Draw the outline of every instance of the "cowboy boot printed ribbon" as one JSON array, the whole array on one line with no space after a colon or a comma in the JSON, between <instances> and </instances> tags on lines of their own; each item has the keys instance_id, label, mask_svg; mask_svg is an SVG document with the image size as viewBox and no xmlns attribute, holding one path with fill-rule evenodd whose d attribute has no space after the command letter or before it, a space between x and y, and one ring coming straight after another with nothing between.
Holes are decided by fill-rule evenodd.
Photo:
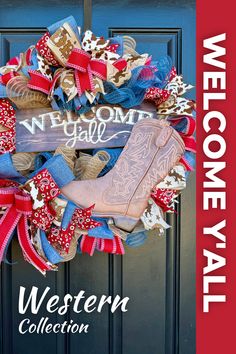
<instances>
[{"instance_id":1,"label":"cowboy boot printed ribbon","mask_svg":"<svg viewBox=\"0 0 236 354\"><path fill-rule=\"evenodd\" d=\"M15 128L16 122L15 112L12 106L8 100L4 99L0 99L0 154L7 152L11 152L15 151L15 136L16 132Z\"/></svg>"},{"instance_id":2,"label":"cowboy boot printed ribbon","mask_svg":"<svg viewBox=\"0 0 236 354\"><path fill-rule=\"evenodd\" d=\"M68 99L68 102L75 98L77 96L78 92L76 86L76 84L74 74L74 70L66 70L61 73L60 82L60 86L62 90L66 95Z\"/></svg>"},{"instance_id":3,"label":"cowboy boot printed ribbon","mask_svg":"<svg viewBox=\"0 0 236 354\"><path fill-rule=\"evenodd\" d=\"M169 115L185 115L192 116L192 113L195 108L195 102L191 100L186 99L182 97L187 91L193 88L193 86L189 84L185 84L181 75L177 75L175 66L174 68L173 66L169 74L169 78L167 83L163 90L160 91L153 88L148 89L146 93L147 99L152 101L157 104L158 110L158 115L168 116Z\"/></svg>"},{"instance_id":4,"label":"cowboy boot printed ribbon","mask_svg":"<svg viewBox=\"0 0 236 354\"><path fill-rule=\"evenodd\" d=\"M51 51L64 67L66 67L75 69L74 75L70 73L70 75L64 74L64 78L60 80L64 83L62 90L68 95L68 101L74 98L78 92L79 97L87 90L94 91L93 75L103 80L106 80L106 64L100 60L92 59L90 54L81 48L79 41L69 24L65 24L57 30L52 36L47 39L47 44ZM48 95L51 90L52 80L41 73L33 71L30 71L31 80L28 86L32 89L38 89ZM66 92L65 83L69 83L70 89ZM57 56L59 51L61 54L60 61ZM74 78L76 82L77 92L75 91ZM101 38L94 42L101 42ZM67 80L65 81L65 77L67 75Z\"/></svg>"},{"instance_id":5,"label":"cowboy boot printed ribbon","mask_svg":"<svg viewBox=\"0 0 236 354\"><path fill-rule=\"evenodd\" d=\"M157 185L156 185L155 189L170 189L181 190L187 187L186 186L185 168L181 165L180 164L175 166L174 167L162 181Z\"/></svg>"},{"instance_id":6,"label":"cowboy boot printed ribbon","mask_svg":"<svg viewBox=\"0 0 236 354\"><path fill-rule=\"evenodd\" d=\"M79 41L76 35L71 27L68 23L64 23L53 35L51 35L47 41L47 45L50 49L53 54L60 64L65 67L67 63L69 57L73 49L77 48L78 49L82 48L81 47Z\"/></svg>"},{"instance_id":7,"label":"cowboy boot printed ribbon","mask_svg":"<svg viewBox=\"0 0 236 354\"><path fill-rule=\"evenodd\" d=\"M104 37L96 37L93 33L92 31L88 30L84 33L81 43L81 46L83 50L91 52L95 51L99 51L106 48L109 44L109 40L105 40Z\"/></svg>"},{"instance_id":8,"label":"cowboy boot printed ribbon","mask_svg":"<svg viewBox=\"0 0 236 354\"><path fill-rule=\"evenodd\" d=\"M142 221L146 230L161 229L166 229L170 228L170 224L169 226L164 219L163 212L160 206L157 205L153 199L149 199L147 208L146 209L141 217L141 221Z\"/></svg>"},{"instance_id":9,"label":"cowboy boot printed ribbon","mask_svg":"<svg viewBox=\"0 0 236 354\"><path fill-rule=\"evenodd\" d=\"M50 205L53 209L55 212L55 217L53 221L53 224L58 227L60 227L62 222L63 216L65 212L67 205L68 202L65 200L57 197L50 201Z\"/></svg>"},{"instance_id":10,"label":"cowboy boot printed ribbon","mask_svg":"<svg viewBox=\"0 0 236 354\"><path fill-rule=\"evenodd\" d=\"M32 199L33 206L32 207L31 222L36 226L41 229L45 231L49 229L52 224L53 220L55 219L56 213L52 206L51 206L49 202L56 198L60 194L60 190L53 179L48 170L44 169L41 171L24 185L23 188L25 191L29 193Z\"/></svg>"},{"instance_id":11,"label":"cowboy boot printed ribbon","mask_svg":"<svg viewBox=\"0 0 236 354\"><path fill-rule=\"evenodd\" d=\"M171 95L174 95L175 97L184 95L187 91L192 89L193 87L192 85L184 83L183 78L181 75L175 75L168 83L165 88L165 89L169 91Z\"/></svg>"},{"instance_id":12,"label":"cowboy boot printed ribbon","mask_svg":"<svg viewBox=\"0 0 236 354\"><path fill-rule=\"evenodd\" d=\"M184 115L188 116L192 116L195 109L195 102L192 100L187 99L183 97L176 97L170 94L169 98L165 101L162 102L158 107L158 112L157 110L158 115L169 116L173 115L177 115L184 116Z\"/></svg>"}]
</instances>

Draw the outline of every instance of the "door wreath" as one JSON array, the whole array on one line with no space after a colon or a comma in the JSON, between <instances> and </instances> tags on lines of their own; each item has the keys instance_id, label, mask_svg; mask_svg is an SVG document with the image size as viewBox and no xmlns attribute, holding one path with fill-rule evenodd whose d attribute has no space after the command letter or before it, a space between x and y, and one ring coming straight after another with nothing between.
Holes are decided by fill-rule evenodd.
<instances>
[{"instance_id":1,"label":"door wreath","mask_svg":"<svg viewBox=\"0 0 236 354\"><path fill-rule=\"evenodd\" d=\"M135 247L142 245L147 238L147 230L155 229L160 236L169 227L164 218L164 213L174 213L178 195L186 186L186 182L194 163L195 143L194 135L195 127L194 111L195 101L183 97L192 86L184 83L182 76L178 75L168 56L155 61L149 54L138 54L135 40L127 36L119 36L111 38L97 37L88 29L81 37L76 22L72 16L52 25L37 43L18 56L10 59L0 71L0 261L6 260L8 247L16 229L19 242L25 259L44 274L49 270L57 270L58 263L71 260L77 253L87 253L92 256L95 250L120 255L125 254L124 245ZM17 144L17 121L30 109L67 115L67 119L79 130L85 122L96 124L101 119L105 130L120 120L129 125L125 140L119 139L120 130L118 124L115 133L106 141L102 139L101 127L95 133L101 140L89 141L89 150L77 149L79 145L59 144L53 149L39 149L32 152L33 140L24 141L20 151ZM155 114L140 109L140 104L150 104ZM54 125L63 125L57 116L50 115ZM100 116L103 110L110 112L109 117ZM105 145L108 140L117 141L115 145ZM82 130L79 139L88 139ZM50 143L55 143L53 137L48 133Z\"/></svg>"}]
</instances>

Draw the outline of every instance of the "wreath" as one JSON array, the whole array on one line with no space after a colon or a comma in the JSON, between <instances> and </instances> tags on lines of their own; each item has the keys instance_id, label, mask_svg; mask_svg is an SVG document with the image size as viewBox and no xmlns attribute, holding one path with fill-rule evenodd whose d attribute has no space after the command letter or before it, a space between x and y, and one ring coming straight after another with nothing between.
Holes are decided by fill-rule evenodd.
<instances>
[{"instance_id":1,"label":"wreath","mask_svg":"<svg viewBox=\"0 0 236 354\"><path fill-rule=\"evenodd\" d=\"M120 255L125 254L124 243L128 247L136 247L142 245L149 236L147 231L155 229L158 235L164 235L165 230L170 227L165 220L164 213L173 213L180 193L186 186L186 181L194 164L195 142L194 136L195 126L194 112L195 102L183 96L192 86L184 83L182 76L178 75L169 57L164 57L154 62L149 54L139 54L136 50L135 40L128 36L119 36L111 38L97 37L88 29L81 37L75 19L71 16L52 25L37 43L18 56L10 59L0 70L0 261L7 259L7 250L12 238L16 232L25 259L44 274L49 270L57 270L58 263L71 260L77 253L87 253L92 256L95 250ZM30 153L16 151L16 129L17 111L29 108L43 108L47 107L64 112L72 111L81 117L99 104L107 103L128 109L139 105L144 101L150 101L156 108L158 119L144 119L135 124L125 148L104 148L81 151L63 145L52 151ZM105 210L108 204L111 209Z\"/></svg>"}]
</instances>

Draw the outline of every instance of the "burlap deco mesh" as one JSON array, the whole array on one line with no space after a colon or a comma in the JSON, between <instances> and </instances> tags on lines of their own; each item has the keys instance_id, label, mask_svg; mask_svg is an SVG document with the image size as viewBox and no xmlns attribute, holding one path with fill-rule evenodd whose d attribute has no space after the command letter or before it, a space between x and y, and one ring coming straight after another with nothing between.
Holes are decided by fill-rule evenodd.
<instances>
[{"instance_id":1,"label":"burlap deco mesh","mask_svg":"<svg viewBox=\"0 0 236 354\"><path fill-rule=\"evenodd\" d=\"M50 103L46 95L38 91L31 90L27 86L29 79L26 77L21 75L19 76L14 77L7 83L6 88L7 96L17 107L19 109L35 108L50 107Z\"/></svg>"},{"instance_id":2,"label":"burlap deco mesh","mask_svg":"<svg viewBox=\"0 0 236 354\"><path fill-rule=\"evenodd\" d=\"M36 154L37 153L25 153L21 152L23 153L17 153L12 155L12 158L14 166L18 172L19 171L22 175L24 175L33 170L34 170L34 161Z\"/></svg>"},{"instance_id":3,"label":"burlap deco mesh","mask_svg":"<svg viewBox=\"0 0 236 354\"><path fill-rule=\"evenodd\" d=\"M60 254L62 258L63 256L62 262L67 262L73 259L75 256L77 252L77 250L78 240L81 235L82 234L77 231L76 231L72 238L69 249L68 253L67 253L64 251L63 250Z\"/></svg>"},{"instance_id":4,"label":"burlap deco mesh","mask_svg":"<svg viewBox=\"0 0 236 354\"><path fill-rule=\"evenodd\" d=\"M105 151L101 150L102 151L99 151L93 156L84 153L80 153L80 157L77 160L75 166L74 172L77 180L82 180L93 179L97 178L100 173L107 164L110 159L110 155Z\"/></svg>"},{"instance_id":5,"label":"burlap deco mesh","mask_svg":"<svg viewBox=\"0 0 236 354\"><path fill-rule=\"evenodd\" d=\"M74 168L76 159L76 150L72 148L68 147L64 145L60 145L56 150L54 155L58 155L61 154L64 158L66 162L73 172Z\"/></svg>"},{"instance_id":6,"label":"burlap deco mesh","mask_svg":"<svg viewBox=\"0 0 236 354\"><path fill-rule=\"evenodd\" d=\"M130 54L135 56L139 56L139 55L135 50L136 46L136 42L132 37L128 36L123 36L124 53L125 54Z\"/></svg>"}]
</instances>

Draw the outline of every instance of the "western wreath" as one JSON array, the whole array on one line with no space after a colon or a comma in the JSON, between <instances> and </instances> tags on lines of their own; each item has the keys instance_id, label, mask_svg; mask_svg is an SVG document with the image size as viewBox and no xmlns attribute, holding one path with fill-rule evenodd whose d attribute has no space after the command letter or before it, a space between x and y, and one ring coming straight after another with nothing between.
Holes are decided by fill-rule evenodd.
<instances>
[{"instance_id":1,"label":"western wreath","mask_svg":"<svg viewBox=\"0 0 236 354\"><path fill-rule=\"evenodd\" d=\"M178 75L168 56L153 62L149 54L138 54L134 39L128 36L108 38L96 37L89 29L80 37L74 17L69 17L49 27L40 40L25 52L9 60L0 70L0 260L5 260L8 247L15 230L25 259L44 274L49 270L57 270L58 263L71 260L78 252L93 255L95 251L124 255L124 245L135 247L142 245L148 237L147 230L155 229L161 236L169 226L164 219L164 212L175 212L176 198L185 187L189 173L193 168L195 148L195 121L194 116L195 102L183 97L192 86L184 83L182 76Z\"/></svg>"}]
</instances>

